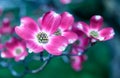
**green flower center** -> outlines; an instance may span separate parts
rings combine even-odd
[[[91,36],[95,38],[97,38],[99,36],[97,31],[91,31],[90,33],[90,37]]]
[[[21,49],[17,48],[16,50],[16,54],[19,55],[21,53]]]
[[[58,36],[59,35],[61,35],[61,31],[58,29],[54,34]]]
[[[37,38],[39,43],[47,43],[48,41],[48,37],[46,33],[42,32],[38,34],[37,33]]]

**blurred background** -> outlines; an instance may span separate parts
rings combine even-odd
[[[107,26],[115,28],[114,29],[116,34],[114,38],[108,41],[104,42],[97,43],[97,44],[90,48],[89,49],[87,53],[88,59],[88,60],[83,63],[83,67],[81,71],[77,72],[72,69],[70,64],[68,63],[63,62],[63,60],[59,57],[52,59],[45,69],[42,71],[38,73],[34,74],[27,74],[22,78],[120,78],[120,50],[119,52],[120,44],[120,0],[71,0],[71,2],[66,4],[67,3],[64,3],[59,0],[0,0],[0,24],[2,27],[2,22],[5,17],[9,18],[11,22],[11,26],[16,26],[20,24],[20,18],[25,16],[29,16],[35,19],[36,20],[43,14],[48,11],[53,10],[57,12],[57,13],[61,13],[65,11],[67,11],[71,13],[75,18],[75,21],[84,21],[88,23],[89,25],[89,21],[90,17],[97,14],[103,16],[104,19],[104,23],[103,27]],[[8,67],[0,67],[0,78],[14,78],[14,76],[12,76],[10,71],[6,68]],[[34,68],[35,68],[38,66],[39,62],[33,61],[33,62],[29,64]],[[20,70],[18,64],[18,69],[16,70]],[[2,38],[3,42],[5,38]]]

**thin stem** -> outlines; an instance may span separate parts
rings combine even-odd
[[[80,52],[76,54],[74,54],[63,52],[61,56],[79,56],[83,55],[84,52]]]
[[[49,62],[52,56],[52,55],[49,54],[48,57],[46,57],[42,59],[44,62],[40,67],[34,70],[29,70],[28,72],[32,73],[36,73],[42,71],[46,66]]]
[[[43,61],[43,52],[41,52],[40,55],[40,61],[44,62]]]
[[[45,61],[43,65],[38,68],[34,70],[30,71],[30,73],[36,73],[42,71],[48,63],[50,61],[46,60],[48,61]]]

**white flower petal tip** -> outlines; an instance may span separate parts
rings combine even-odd
[[[93,42],[93,43],[97,41],[96,39],[92,39],[91,42]],[[103,37],[103,39],[104,39],[104,38]]]
[[[64,51],[66,47],[64,46],[60,46],[62,47],[58,48],[59,51]]]
[[[1,56],[3,58],[5,58],[5,55],[2,51]]]
[[[56,17],[60,15],[55,12],[53,12],[53,16]]]
[[[114,30],[112,30],[110,36],[114,36],[115,34]]]
[[[74,39],[70,39],[69,42],[71,44],[75,42],[75,40]]]
[[[24,24],[21,20],[21,24],[19,25],[20,27],[24,26]]]
[[[20,60],[24,60],[26,58],[24,56],[20,58]]]
[[[71,17],[73,16],[69,13],[67,12],[63,12],[65,13],[67,17]]]
[[[100,15],[96,15],[95,18],[96,20],[100,20],[102,17]]]
[[[71,0],[61,0],[59,1],[63,4],[67,4],[71,3]]]
[[[80,22],[77,26],[77,28],[81,29],[82,31],[83,27],[83,26]]]
[[[104,40],[104,37],[100,37],[99,40],[102,41]]]
[[[81,54],[82,56],[82,52],[78,52],[79,57]]]
[[[28,52],[30,53],[34,52],[32,50],[28,49]]]

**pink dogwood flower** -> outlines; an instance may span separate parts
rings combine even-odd
[[[63,12],[61,15],[61,21],[58,29],[56,33],[55,31],[55,35],[61,35],[67,38],[69,43],[70,43],[70,44],[75,42],[78,38],[77,34],[70,29],[71,28],[72,28],[74,22],[74,18],[71,14],[67,12]]]
[[[4,18],[3,21],[2,27],[0,29],[0,33],[3,34],[11,34],[12,33],[14,29],[10,26],[10,20],[8,18]]]
[[[78,39],[73,45],[72,49],[71,54],[75,54],[80,56],[73,56],[69,57],[71,58],[71,64],[72,68],[76,71],[80,71],[82,68],[82,64],[87,58],[87,56],[83,54],[83,53],[88,46],[89,44],[89,38],[81,31],[77,28],[77,24],[75,23],[72,28],[72,32],[73,30],[76,34],[77,32],[78,38]]]
[[[61,16],[53,11],[51,11],[46,13],[45,13],[43,17],[38,20],[38,25],[32,18],[28,17],[25,17],[21,19],[21,25],[16,27],[15,28],[16,33],[23,39],[26,41],[27,47],[30,51],[31,52],[38,53],[44,51],[42,50],[46,50],[49,53],[54,55],[58,55],[62,54],[62,51],[64,51],[66,47],[68,44],[68,43],[67,39],[63,36],[55,36],[54,34],[57,30],[61,20]]]
[[[81,52],[85,52],[83,51],[88,47],[89,43],[89,38],[84,34],[86,33],[84,33],[80,30],[77,28],[77,24],[75,23],[72,28],[72,32],[73,30],[78,36],[78,41],[77,39],[76,43],[73,44],[73,47],[77,49],[77,51]]]
[[[87,61],[87,56],[86,55],[83,55],[79,56],[71,56],[71,64],[72,68],[76,71],[80,71],[82,68],[82,64],[86,59]],[[78,49],[73,48],[71,53],[73,54],[77,54],[79,52],[77,51]]]
[[[71,3],[71,0],[61,0],[59,1],[63,4],[67,4]]]
[[[90,21],[90,25],[87,25],[87,24],[83,22],[79,22],[77,25],[78,29],[79,29],[85,33],[90,39],[91,37],[91,42],[96,42],[97,40],[101,41],[105,41],[110,39],[113,38],[114,34],[115,34],[113,28],[109,27],[105,28],[101,30],[100,29],[103,23],[103,18],[99,15],[95,15],[91,17]]]
[[[6,43],[4,48],[7,48],[5,50],[1,52],[1,57],[4,58],[13,58],[16,60],[14,61],[19,61],[24,59],[27,55],[28,54],[26,50],[25,42],[21,41],[17,40],[19,39],[13,38],[9,41],[7,42]]]

